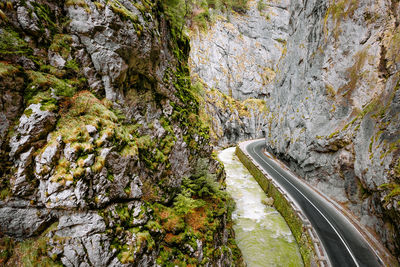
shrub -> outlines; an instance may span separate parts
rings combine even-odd
[[[261,12],[265,10],[266,6],[266,3],[265,5],[264,0],[259,0],[257,4],[257,9]]]

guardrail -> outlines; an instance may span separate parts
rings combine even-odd
[[[305,266],[319,266],[323,267],[331,265],[320,240],[315,230],[307,218],[302,211],[293,200],[280,186],[275,180],[271,178],[267,172],[248,154],[245,147],[248,142],[248,140],[239,144],[236,148],[236,154],[240,160],[247,168],[254,177],[265,192],[274,199],[274,205],[284,218],[289,226],[298,244],[303,260]]]

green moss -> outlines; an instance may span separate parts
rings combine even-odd
[[[369,103],[365,105],[359,115],[362,118],[366,115],[372,112],[373,110],[374,112],[379,104],[379,100],[377,99],[372,100],[370,103]]]
[[[66,75],[66,71],[61,69],[59,69],[55,67],[54,66],[41,64],[40,67],[40,72],[48,73],[57,77],[58,78],[62,78]]]
[[[286,221],[291,230],[294,237],[299,245],[300,252],[302,256],[303,260],[305,266],[312,266],[312,263],[315,262],[316,256],[316,252],[314,251],[314,247],[311,236],[309,236],[306,230],[303,226],[302,220],[297,216],[296,212],[292,209],[290,204],[287,200],[262,173],[247,157],[237,146],[236,154],[242,163],[248,168],[250,172],[255,178],[263,190],[270,196],[274,198],[274,204],[275,208],[279,211]]]
[[[8,20],[8,17],[7,16],[3,11],[3,10],[0,9],[0,19],[5,22],[9,21]]]
[[[15,246],[15,244],[14,240],[9,237],[2,237],[4,238],[0,238],[0,265],[5,266],[9,258],[13,255],[13,251]]]
[[[171,24],[173,32],[174,31],[179,29],[181,30],[185,26],[185,22],[186,18],[189,14],[187,12],[191,7],[187,1],[183,0],[166,0],[162,2],[164,9],[164,11],[169,20]]]
[[[57,137],[60,135],[64,143],[70,143],[79,158],[77,164],[82,168],[84,156],[90,153],[95,153],[96,146],[101,147],[106,139],[115,142],[116,148],[121,150],[121,154],[125,156],[135,156],[137,153],[136,139],[129,135],[134,134],[137,128],[126,126],[119,124],[117,116],[107,107],[107,101],[100,101],[91,93],[87,91],[81,91],[62,105],[60,111],[61,116],[52,135],[52,138],[45,147],[37,153],[41,153],[48,145],[52,145]],[[55,179],[62,181],[70,179],[73,177],[77,178],[82,176],[82,169],[78,169],[71,170],[73,175],[69,176],[68,167],[62,162],[58,162],[56,169],[58,169]],[[42,103],[43,108],[57,107],[52,97],[48,94],[44,94],[40,96],[37,95],[31,100]],[[98,130],[100,138],[96,140],[95,144],[89,143],[90,137],[86,129],[87,124],[95,126]],[[100,172],[105,165],[105,159],[97,155],[94,163],[91,167],[94,172]]]
[[[397,27],[392,35],[391,34],[390,42],[387,49],[387,58],[389,59],[386,66],[384,66],[388,68],[390,67],[397,63],[395,62],[400,62],[400,52],[399,54],[400,48],[400,31],[398,27]]]
[[[144,135],[146,136],[141,136],[137,141],[138,148],[143,150],[147,150],[151,147],[152,143],[151,137],[148,135]]]
[[[17,32],[10,28],[3,28],[1,33],[0,36],[0,54],[4,56],[9,55],[16,55],[14,54],[23,55],[32,55],[33,51],[28,45],[20,36]]]
[[[338,135],[339,133],[339,131],[336,131],[332,133],[326,138],[329,139],[330,139]]]
[[[248,0],[231,0],[230,3],[228,3],[234,11],[238,12],[243,13],[248,9],[247,4]]]
[[[400,195],[400,185],[396,183],[390,183],[388,184],[382,184],[379,188],[384,190],[388,190],[390,191],[384,198],[385,203],[387,204],[393,201],[395,198],[396,197]]]
[[[85,8],[88,8],[87,3],[86,4],[85,0],[68,0],[65,2],[66,6],[77,6]]]
[[[28,118],[32,115],[33,111],[32,109],[26,109],[24,112],[24,113]]]
[[[0,198],[1,200],[5,200],[7,197],[11,196],[11,193],[9,188],[3,188],[0,192]]]
[[[257,9],[261,12],[265,10],[266,9],[266,5],[264,1],[265,0],[258,0],[257,5]]]
[[[38,18],[39,18],[38,22],[40,30],[45,33],[45,29],[48,29],[53,35],[58,33],[60,32],[60,28],[57,24],[57,18],[56,16],[48,5],[39,3],[40,2],[31,2],[32,6],[34,7],[34,11]]]
[[[76,72],[80,71],[79,70],[79,66],[77,62],[76,61],[72,59],[73,60],[68,60],[65,65],[65,68],[70,69]]]
[[[99,2],[95,1],[96,2],[93,2],[98,10],[103,10],[105,6],[103,6],[105,5]]]
[[[201,207],[205,205],[205,202],[201,200],[194,199],[183,194],[179,194],[175,199],[174,203],[174,207],[177,213],[185,215],[190,212],[197,208]]]
[[[183,179],[180,191],[173,200],[171,206],[159,203],[148,204],[152,212],[152,216],[153,220],[148,222],[145,227],[153,237],[154,241],[157,243],[157,239],[153,236],[161,234],[161,240],[158,241],[160,248],[160,252],[156,262],[164,266],[169,266],[168,263],[172,266],[190,263],[194,265],[213,262],[211,261],[220,256],[218,250],[214,250],[216,237],[221,234],[221,228],[223,224],[221,217],[227,218],[228,230],[231,225],[231,213],[233,210],[233,202],[225,192],[221,191],[222,184],[217,183],[215,174],[210,174],[207,169],[207,161],[200,160],[196,166],[195,173],[192,177]],[[206,258],[203,262],[199,262],[195,259],[190,257],[190,255],[184,247],[188,244],[195,249],[197,248],[196,240],[203,240],[203,252]],[[229,247],[224,247],[228,251],[233,251],[237,257],[236,263],[240,266],[240,252],[237,248],[233,239],[228,242]]]
[[[53,40],[49,48],[51,50],[58,53],[65,59],[68,57],[71,51],[71,48],[72,38],[70,35],[66,34],[56,34],[53,38]]]
[[[40,109],[44,111],[44,110],[51,111],[57,111],[59,107],[58,105],[58,101],[51,95],[51,91],[49,90],[46,91],[37,93],[34,97],[27,102],[28,106],[31,104],[39,104],[40,102],[41,106]]]
[[[2,77],[4,78],[8,76],[12,76],[19,72],[19,68],[18,67],[7,63],[8,62],[0,61],[0,77]]]
[[[330,98],[335,98],[336,92],[334,88],[329,84],[325,84],[326,90],[327,93]]]
[[[26,71],[27,74],[31,82],[27,87],[27,92],[26,99],[29,100],[39,91],[44,91],[50,88],[54,90],[55,95],[59,96],[70,97],[75,93],[76,89],[69,81],[62,80],[57,78],[53,75],[35,71]]]
[[[56,222],[38,237],[26,239],[19,243],[15,242],[6,237],[3,237],[0,242],[0,248],[5,242],[8,247],[11,245],[12,249],[8,248],[6,252],[8,255],[7,266],[62,266],[62,264],[57,261],[57,257],[51,258],[48,255],[48,240],[49,238],[45,236],[50,230],[54,229],[57,224]]]
[[[146,223],[145,228],[151,232],[158,233],[156,232],[161,232],[162,228],[160,224],[156,221],[152,220]]]
[[[126,19],[131,21],[135,29],[138,36],[140,36],[142,31],[143,31],[143,27],[139,22],[138,16],[131,11],[121,3],[117,0],[108,0],[107,2],[115,13],[120,15],[121,18],[125,20]]]

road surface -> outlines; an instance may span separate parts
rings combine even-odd
[[[363,237],[347,218],[327,201],[318,194],[287,171],[283,169],[273,160],[267,157],[263,152],[265,145],[265,140],[251,142],[246,146],[246,150],[254,160],[258,162],[271,177],[289,194],[302,210],[316,231],[329,258],[330,262],[334,267],[357,266],[363,267],[366,266],[384,266],[382,262]]]

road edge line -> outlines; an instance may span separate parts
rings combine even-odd
[[[286,194],[284,192],[274,180],[270,178],[266,172],[250,157],[242,146],[245,146],[249,141],[238,143],[235,153],[244,166],[245,166],[254,177],[265,193],[266,193],[274,199],[274,205],[286,221],[294,236],[299,247],[303,262],[306,267],[313,266],[331,266],[329,259],[316,232],[306,217],[292,199]]]

